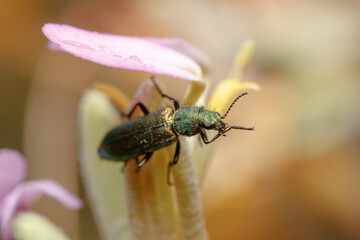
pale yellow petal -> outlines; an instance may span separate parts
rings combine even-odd
[[[208,79],[204,79],[204,82],[198,82],[192,81],[190,84],[189,88],[188,88],[184,98],[183,103],[186,105],[195,105],[204,92],[208,84]]]
[[[246,72],[251,58],[253,54],[254,48],[254,42],[250,39],[246,40],[245,40],[240,49],[239,49],[234,61],[233,66],[231,72],[230,70],[229,78],[233,78],[237,79],[241,81],[243,79],[244,75]]]
[[[70,238],[57,226],[51,222],[45,217],[33,212],[22,212],[17,215],[12,224],[13,238],[16,240],[50,240],[48,239],[57,240],[69,240]]]
[[[242,86],[243,84],[242,88],[245,90],[251,90],[260,91],[261,88],[260,85],[254,82],[244,82],[246,81],[242,82]]]
[[[87,90],[82,97],[79,106],[79,127],[80,131],[79,135],[80,167],[82,177],[96,223],[100,232],[101,238],[106,240],[117,239],[128,239],[130,234],[127,222],[124,190],[124,177],[121,172],[122,164],[101,159],[98,155],[97,150],[103,138],[108,131],[120,123],[119,113],[107,95],[96,90]]]
[[[225,113],[228,108],[233,101],[240,93],[244,92],[249,89],[256,90],[260,89],[259,85],[253,82],[242,82],[235,79],[227,79],[225,80],[220,82],[212,93],[207,107],[210,109],[214,109],[221,114],[221,115]]]

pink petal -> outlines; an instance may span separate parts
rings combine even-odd
[[[51,180],[37,180],[33,181],[29,181],[21,183],[14,188],[5,198],[1,206],[0,217],[0,226],[2,236],[4,240],[11,239],[11,226],[12,220],[16,214],[16,213],[29,207],[31,203],[35,201],[39,196],[43,194],[47,196],[56,200],[65,206],[71,209],[78,209],[82,207],[82,202],[79,198],[68,191],[57,183]]]
[[[189,42],[184,40],[185,39],[177,38],[152,38],[146,37],[145,40],[151,41],[156,44],[157,44],[173,49],[186,55],[195,61],[200,65],[202,69],[208,69],[210,64],[210,60],[208,56],[202,51]]]
[[[13,188],[19,183],[24,180],[26,173],[26,162],[24,158],[18,151],[9,149],[0,149],[0,206],[2,201],[2,200],[9,191]]]
[[[43,26],[42,30],[45,36],[51,41],[57,45],[57,48],[81,58],[100,64],[107,66],[147,72],[155,74],[166,75],[191,80],[202,81],[201,76],[202,74],[200,66],[192,59],[170,48],[162,46],[154,41],[150,41],[145,38],[123,36],[101,33],[93,32],[67,25],[48,23]]]

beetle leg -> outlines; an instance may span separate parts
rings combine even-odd
[[[144,157],[139,161],[137,159],[137,167],[140,168],[145,164],[148,162],[151,157],[153,153],[154,152],[149,152],[151,153],[146,153]]]
[[[214,137],[210,140],[209,141],[205,130],[204,129],[200,129],[200,135],[202,139],[205,144],[208,144],[214,141],[223,134],[219,132],[218,134],[214,136]]]
[[[178,100],[174,98],[169,96],[169,95],[163,93],[156,82],[155,81],[154,76],[151,76],[151,80],[158,91],[160,93],[161,97],[164,97],[169,99],[173,101],[174,103],[175,110],[179,109],[180,108],[179,105]]]
[[[144,115],[150,114],[149,113],[149,111],[143,103],[139,102],[134,105],[134,106],[128,114],[123,114],[128,118],[132,117],[131,116],[134,112],[137,106],[139,106],[142,111],[143,111]]]
[[[200,134],[202,141],[206,144],[210,143],[209,142],[207,135],[205,130],[201,128],[200,130]]]
[[[180,142],[178,138],[176,145],[175,155],[174,156],[173,165],[177,164],[178,160],[179,160],[180,150]]]
[[[180,153],[180,143],[179,138],[176,143],[176,148],[174,157],[173,161],[169,163],[168,168],[167,180],[169,185],[173,185],[172,184],[170,180],[170,168],[178,162]]]
[[[230,129],[231,131],[231,127],[230,126],[228,127],[224,130],[218,132],[218,134],[214,136],[214,137],[210,140],[209,141],[205,130],[201,128],[200,130],[200,134],[202,139],[205,144],[207,144],[211,143],[217,139],[218,137],[222,136],[226,136],[225,133],[229,131]]]

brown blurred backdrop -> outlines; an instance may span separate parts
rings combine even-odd
[[[47,22],[66,23],[92,30],[128,35],[163,37],[183,37],[207,52],[212,60],[211,73],[212,89],[216,82],[226,77],[238,48],[244,39],[253,38],[256,44],[256,50],[246,79],[261,84],[261,92],[253,92],[239,102],[229,116],[229,122],[256,127],[255,133],[232,132],[218,142],[203,183],[203,202],[208,231],[211,239],[327,239],[360,239],[360,107],[360,3],[356,1],[249,1],[221,0],[203,1],[122,1],[108,0],[46,1],[42,0],[0,1],[0,147],[12,147],[24,152],[29,162],[29,179],[52,177],[74,192],[78,192],[76,128],[77,104],[83,90],[98,81],[116,84],[131,97],[139,83],[150,74],[108,68],[78,59],[66,54],[47,50],[45,37],[41,34],[41,26]],[[49,200],[42,200],[36,207],[65,229],[74,239],[78,239],[76,214],[62,208]],[[163,80],[169,94],[181,99],[188,83],[177,79],[171,83]]]

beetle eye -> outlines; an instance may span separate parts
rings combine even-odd
[[[206,121],[204,121],[204,127],[209,128],[207,127],[211,127],[212,124],[210,122]]]

